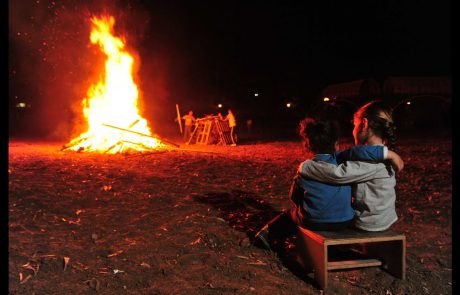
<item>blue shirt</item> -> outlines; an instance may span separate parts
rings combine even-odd
[[[303,202],[303,207],[307,213],[305,217],[308,221],[316,223],[331,223],[344,222],[354,218],[354,211],[351,205],[352,190],[351,185],[343,185],[330,184],[302,177],[297,177],[295,181],[304,191]],[[336,165],[352,160],[373,161],[380,161],[384,160],[384,146],[355,146],[343,151],[338,151],[332,154],[316,154],[313,159],[315,161],[322,161]]]

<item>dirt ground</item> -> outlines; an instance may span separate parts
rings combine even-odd
[[[290,263],[289,257],[266,251],[257,246],[253,238],[254,233],[280,211],[291,207],[287,196],[291,180],[299,163],[307,157],[298,141],[242,144],[236,147],[190,146],[180,150],[162,150],[145,154],[105,155],[59,151],[64,143],[46,143],[9,141],[9,294],[322,294],[313,279]],[[401,141],[399,153],[405,161],[405,168],[397,177],[397,212],[400,220],[392,227],[407,236],[406,281],[399,280],[379,268],[368,268],[333,272],[329,274],[330,294],[452,294],[452,209],[452,144],[450,140],[432,141],[423,139]]]

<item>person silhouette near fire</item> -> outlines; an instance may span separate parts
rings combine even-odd
[[[193,111],[188,111],[190,112],[186,115],[182,116],[182,118],[184,121],[184,127],[185,125],[183,137],[184,142],[186,142],[189,140],[191,133],[191,131],[192,127],[196,120],[194,116],[193,115]]]
[[[232,112],[231,109],[228,109],[228,113],[225,119],[226,120],[228,120],[230,129],[230,137],[232,142],[231,146],[236,146],[236,135],[234,130],[236,126],[236,121],[235,117]]]

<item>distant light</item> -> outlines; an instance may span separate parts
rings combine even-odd
[[[406,103],[407,105],[411,105],[411,101],[407,101]]]
[[[289,108],[292,106],[291,103],[286,103],[286,107]]]
[[[257,93],[255,93],[254,96],[257,97],[260,95]]]
[[[222,104],[218,104],[218,108],[222,108]]]
[[[326,102],[330,100],[328,97],[324,97],[323,101]]]
[[[26,103],[22,102],[19,103],[15,106],[18,108],[25,108],[26,107]]]

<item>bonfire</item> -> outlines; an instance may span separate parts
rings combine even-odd
[[[63,149],[78,151],[106,153],[119,153],[137,151],[146,151],[166,147],[157,136],[153,136],[146,120],[139,114],[138,103],[138,88],[134,81],[132,73],[134,58],[125,48],[125,44],[121,37],[117,37],[113,34],[115,19],[111,16],[103,16],[101,17],[93,17],[91,21],[92,27],[90,39],[93,44],[97,44],[106,56],[105,67],[105,73],[101,80],[89,87],[86,98],[82,101],[83,113],[88,125],[88,130],[70,141]]]

